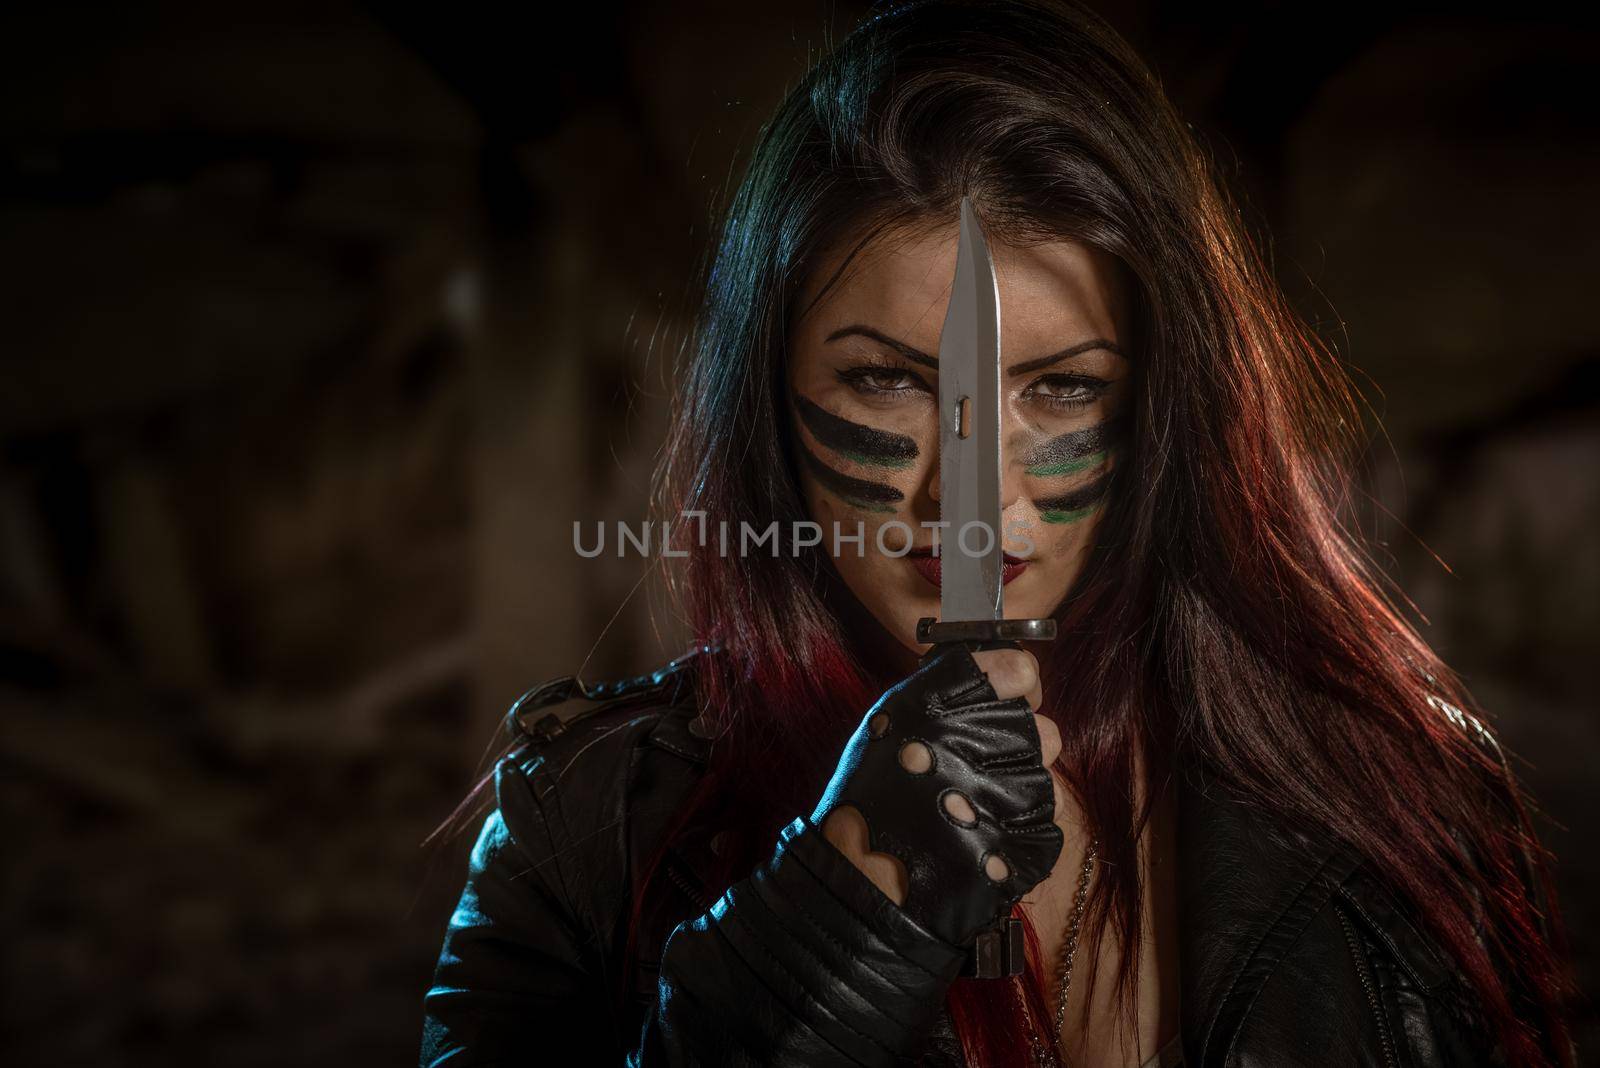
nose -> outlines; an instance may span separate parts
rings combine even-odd
[[[1002,434],[1001,490],[1000,505],[1001,539],[1007,552],[1014,551],[1024,556],[1032,555],[1027,540],[1018,541],[1018,530],[1026,530],[1028,521],[1024,504],[1023,481],[1025,464],[1021,460],[1027,436],[1025,432]]]
[[[1003,515],[1023,497],[1023,480],[1024,464],[1020,459],[1027,436],[1025,429],[1013,425],[1008,412],[1008,417],[1002,427],[1001,484],[1000,507]]]
[[[1019,459],[1025,447],[1027,433],[1009,425],[1002,425],[1000,508],[1003,516],[1022,498],[1023,472],[1024,464]],[[939,452],[936,447],[933,453],[934,461],[928,468],[926,488],[929,498],[936,503],[941,500]]]

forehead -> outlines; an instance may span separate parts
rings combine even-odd
[[[957,255],[958,227],[954,222],[931,230],[890,232],[872,240],[856,254],[822,302],[812,307],[817,290],[842,266],[848,248],[835,249],[823,258],[802,289],[801,304],[812,327],[823,330],[856,323],[870,325],[925,351],[936,352],[953,281]],[[1118,340],[1126,320],[1127,288],[1120,266],[1113,256],[1066,237],[1020,247],[989,239],[1001,301],[1002,339],[1007,358],[1028,359],[1036,347],[1052,350],[1083,337],[1098,336]]]

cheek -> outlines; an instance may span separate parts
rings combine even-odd
[[[1058,523],[1040,522],[1034,529],[1034,539],[1039,545],[1040,555],[1048,558],[1058,564],[1070,564],[1079,560],[1092,545],[1100,517],[1097,511],[1083,518],[1070,523]]]
[[[1030,498],[1040,525],[1042,536],[1055,540],[1070,540],[1078,530],[1088,528],[1099,517],[1110,483],[1109,471],[1110,463],[1107,459],[1095,467],[1081,472],[1069,479],[1067,485],[1051,484],[1037,487]]]
[[[811,509],[817,513],[821,499],[830,500],[870,525],[907,515],[930,460],[925,444],[916,436],[837,410],[837,401],[818,401],[797,392],[791,398],[794,451]]]
[[[802,474],[801,489],[808,518],[822,528],[823,543],[821,547],[833,556],[841,571],[900,565],[905,550],[916,543],[920,530],[918,517],[910,502],[912,494],[908,486],[906,500],[886,511],[862,507],[841,499],[832,487]],[[832,553],[834,530],[841,534],[838,554]],[[861,540],[859,548],[855,540],[859,533]]]
[[[1029,533],[1041,565],[1037,591],[1046,611],[1053,610],[1078,573],[1094,542],[1110,487],[1110,475],[1118,457],[1118,445],[1096,426],[1085,431],[1041,441],[1024,459]]]
[[[1034,562],[1020,580],[1006,586],[1006,610],[1008,616],[1039,617],[1051,615],[1059,606],[1078,576],[1095,542],[1101,516],[1097,513],[1071,524],[1049,524],[1035,520],[1030,523],[1028,534],[1033,543]],[[1008,543],[1008,548],[1020,547],[1020,543]]]

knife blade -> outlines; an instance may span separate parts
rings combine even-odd
[[[1003,589],[1003,535],[1000,504],[1002,471],[1001,312],[998,282],[985,234],[968,196],[961,199],[956,269],[939,347],[938,382],[941,546],[940,617],[919,620],[916,637],[923,643],[985,643],[1053,639],[1056,624],[1050,619],[1005,619]]]

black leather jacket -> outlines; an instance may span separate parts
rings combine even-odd
[[[570,677],[530,692],[509,717],[525,739],[497,766],[497,807],[483,826],[425,1005],[422,1065],[553,1064],[919,1064],[944,1068],[965,1065],[942,1002],[962,954],[917,928],[803,819],[790,826],[778,858],[730,890],[731,910],[697,878],[695,857],[671,853],[664,882],[673,898],[645,926],[633,959],[624,961],[632,880],[705,765],[709,744],[697,736],[683,678],[668,671],[583,695],[610,699],[566,718],[538,708],[575,690]],[[1182,1040],[1185,1066],[1454,1066],[1498,1063],[1462,977],[1350,850],[1270,823],[1199,776],[1179,795],[1178,855]],[[789,924],[821,928],[803,960],[787,954]],[[625,1008],[609,996],[621,979],[634,991]]]

